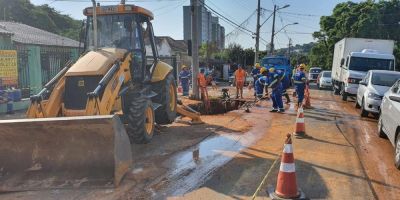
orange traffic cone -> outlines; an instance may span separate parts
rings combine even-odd
[[[310,95],[309,86],[307,85],[305,89],[305,97],[304,106],[303,104],[304,108],[308,109],[306,108],[311,108],[311,104],[310,99],[311,99]]]
[[[182,86],[178,86],[178,90],[177,88],[178,92],[179,93],[183,93],[183,89]]]
[[[304,111],[303,107],[301,106],[298,110],[298,114],[297,114],[295,130],[294,134],[295,136],[299,136],[301,137],[306,135],[305,128]]]
[[[294,158],[292,145],[291,134],[287,134],[287,137],[284,145],[283,154],[281,159],[281,163],[280,168],[278,175],[276,189],[270,188],[268,192],[271,199],[306,199],[304,194],[297,186],[297,182],[296,178]]]

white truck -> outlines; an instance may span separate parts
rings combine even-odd
[[[370,39],[360,38],[344,38],[335,44],[332,68],[332,83],[333,89],[336,95],[341,94],[342,100],[346,101],[348,96],[355,96],[357,93],[359,81],[364,77],[369,70],[395,70],[395,58],[393,54],[394,44],[393,40]]]

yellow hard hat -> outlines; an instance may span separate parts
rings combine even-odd
[[[302,69],[306,68],[306,66],[303,62],[302,65],[301,63],[299,68],[301,69],[302,67]]]
[[[271,73],[275,71],[275,68],[271,67],[269,70],[270,73],[271,71]]]
[[[182,65],[181,68],[182,69],[187,68],[187,66],[186,65]]]
[[[260,75],[261,74],[266,71],[268,70],[264,67],[261,67],[260,71]]]
[[[255,66],[256,68],[260,68],[260,64],[258,63],[256,63]]]

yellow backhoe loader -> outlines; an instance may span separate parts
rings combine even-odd
[[[106,6],[95,5],[85,9],[83,14],[87,17],[85,29],[84,52],[76,62],[69,62],[38,94],[31,97],[31,104],[27,112],[27,119],[0,121],[0,192],[85,186],[105,187],[117,186],[132,164],[131,143],[148,143],[153,137],[154,123],[165,124],[173,122],[176,116],[177,102],[176,85],[171,66],[159,60],[151,22],[153,15],[149,10],[133,5],[129,5],[122,1],[120,5]]]

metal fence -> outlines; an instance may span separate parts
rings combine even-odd
[[[61,69],[67,62],[67,61],[71,59],[71,49],[69,48],[53,47],[42,47],[40,52],[41,56],[40,55],[41,61],[42,83],[42,85],[44,85],[54,77]]]
[[[40,51],[41,76],[42,81],[42,85],[44,85],[52,78],[58,73],[68,60],[72,59],[71,48],[41,46]],[[21,90],[23,98],[27,98],[31,95],[30,80],[30,75],[29,50],[26,45],[20,44],[16,44],[14,49],[18,50],[17,51],[18,61],[18,86]]]
[[[29,50],[23,45],[16,45],[17,55],[17,59],[18,59],[17,63],[18,67],[18,86],[21,90],[22,96],[24,98],[26,98],[30,96],[30,86],[29,59],[28,61],[29,54]]]

